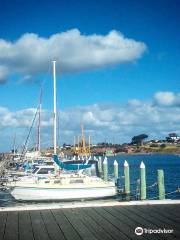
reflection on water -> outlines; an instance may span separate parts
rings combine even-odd
[[[0,189],[0,206],[11,206],[15,204],[16,204],[16,202],[10,194],[9,191],[5,190],[7,191],[1,191]]]

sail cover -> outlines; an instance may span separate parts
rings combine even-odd
[[[64,163],[61,161],[60,160],[57,155],[54,155],[54,159],[53,157],[55,163],[61,168],[67,170],[79,170],[86,169],[91,167],[91,164],[84,163],[78,164],[70,164]]]

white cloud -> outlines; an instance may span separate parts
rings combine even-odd
[[[111,31],[106,35],[99,35],[95,34],[91,35],[82,35],[78,29],[73,29],[68,31],[55,34],[47,38],[41,37],[36,34],[30,33],[23,34],[16,42],[12,42],[0,39],[0,81],[5,81],[9,75],[18,73],[26,78],[33,75],[47,72],[50,62],[54,59],[58,59],[58,67],[59,71],[68,72],[74,72],[88,70],[103,67],[107,65],[117,64],[134,61],[140,58],[146,49],[145,43],[126,38],[123,34],[115,30]]]
[[[179,93],[167,92],[157,92],[154,97],[155,98],[155,102],[160,105],[169,106],[173,106],[180,105],[180,95]]]
[[[141,101],[140,101],[137,99],[131,99],[133,100],[129,100],[128,103],[129,105],[133,107],[136,106],[140,106],[141,105]]]
[[[74,135],[81,135],[80,125],[83,123],[88,133],[91,133],[94,142],[114,139],[118,142],[129,142],[133,136],[142,133],[146,133],[152,138],[165,137],[171,131],[180,134],[180,107],[172,105],[165,105],[154,104],[154,98],[150,101],[138,101],[131,100],[125,105],[110,105],[96,104],[88,106],[71,108],[60,112],[60,135],[61,143],[66,142],[73,142]],[[4,133],[9,131],[9,139],[12,138],[12,132],[15,131],[20,135],[22,140],[27,136],[28,130],[32,122],[33,117],[35,113],[36,109],[26,109],[16,112],[12,112],[6,108],[0,107],[0,127],[1,131],[0,142],[4,141]],[[52,145],[52,113],[46,110],[43,110],[42,119],[42,135],[43,133],[42,141]],[[34,136],[33,141],[35,141],[37,137],[37,125],[33,132]]]

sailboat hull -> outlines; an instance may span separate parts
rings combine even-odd
[[[11,191],[11,195],[17,200],[33,201],[54,200],[68,200],[89,199],[95,199],[100,198],[111,197],[116,195],[116,188],[113,186],[109,186],[105,187],[98,187],[78,188],[52,188],[54,189],[48,188],[41,188],[35,187],[37,188],[29,187],[16,187]]]

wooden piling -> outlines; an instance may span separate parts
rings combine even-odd
[[[159,200],[161,200],[165,199],[165,193],[164,178],[164,171],[162,170],[158,170],[158,186],[159,196]]]
[[[140,176],[141,182],[140,180],[141,188],[140,186],[141,192],[140,190],[141,196],[140,195],[141,199],[141,200],[145,200],[146,198],[146,171],[145,166],[143,162],[141,162],[140,167]]]
[[[115,159],[114,164],[114,176],[117,181],[118,178],[118,163]]]
[[[125,183],[125,188],[126,200],[130,200],[130,182],[129,169],[129,165],[127,161],[125,159],[124,165],[124,169]]]
[[[101,178],[102,176],[103,171],[102,168],[102,161],[101,157],[99,157],[98,162],[98,173]]]
[[[108,179],[108,162],[106,157],[105,156],[103,163],[103,177],[104,181],[106,181],[107,183]]]

